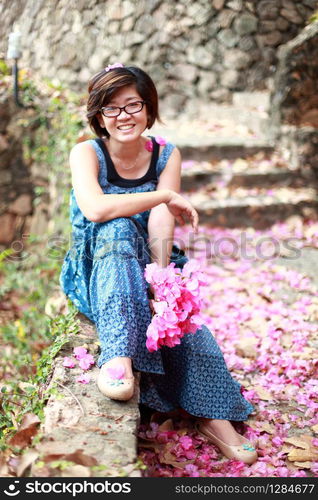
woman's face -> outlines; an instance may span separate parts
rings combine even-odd
[[[130,142],[138,139],[147,127],[147,121],[148,121],[146,105],[138,112],[133,114],[129,114],[125,110],[121,110],[121,113],[115,117],[106,117],[101,114],[99,118],[101,126],[104,126],[107,130],[111,138],[120,142]],[[132,103],[143,100],[137,91],[134,85],[130,86],[124,87],[117,92],[107,104],[106,108],[113,107],[122,107]]]

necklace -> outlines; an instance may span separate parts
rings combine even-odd
[[[139,147],[139,151],[134,162],[131,166],[127,167],[124,166],[122,161],[115,155],[114,154],[112,155],[116,157],[121,169],[128,170],[133,169],[137,164],[139,158],[142,151]]]

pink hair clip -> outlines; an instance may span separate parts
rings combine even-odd
[[[107,65],[109,66],[105,67],[105,72],[107,72],[111,70],[112,69],[117,68],[121,68],[125,66],[121,63],[119,62],[117,62],[112,65]]]

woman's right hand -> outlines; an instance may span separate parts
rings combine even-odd
[[[177,222],[181,225],[185,225],[187,217],[189,219],[193,228],[196,233],[198,232],[198,227],[199,217],[197,212],[194,208],[191,203],[182,196],[173,190],[169,190],[168,200],[166,203],[168,209],[172,215],[176,218]]]

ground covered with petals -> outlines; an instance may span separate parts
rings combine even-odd
[[[318,253],[318,223],[313,221],[304,222],[296,216],[265,230],[212,228],[202,227],[198,235],[192,236],[187,228],[176,228],[176,243],[184,248],[188,256],[199,260],[208,283],[205,292],[205,322],[217,340],[232,376],[241,383],[244,396],[253,404],[255,411],[246,422],[235,424],[238,430],[251,440],[258,443],[259,460],[251,466],[224,458],[217,449],[194,431],[192,418],[180,411],[167,415],[154,414],[146,416],[142,422],[139,435],[140,443],[139,456],[146,466],[144,476],[175,477],[318,477],[318,339],[318,280],[315,276]]]

